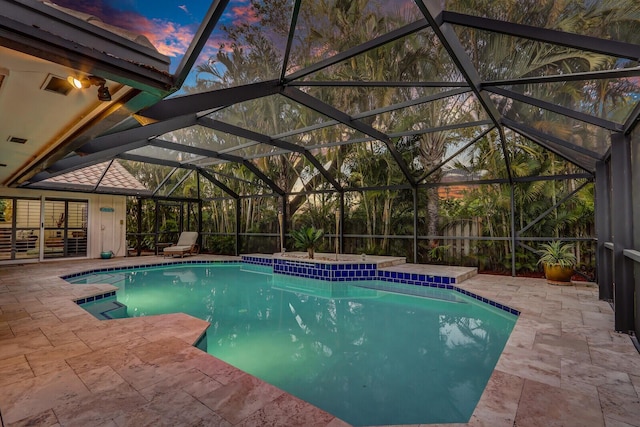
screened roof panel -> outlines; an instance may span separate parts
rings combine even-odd
[[[167,188],[168,193],[165,195],[173,197],[197,199],[198,197],[198,173],[193,170],[185,170],[180,170],[187,173],[181,174],[176,173],[174,177],[179,179],[172,188]],[[163,187],[159,190],[162,191]]]
[[[172,172],[174,168],[166,166],[143,162],[141,162],[118,159],[118,162],[145,187],[148,191],[153,191],[157,188],[164,178]]]
[[[322,69],[302,78],[302,82],[329,81],[360,82],[444,82],[455,83],[464,82],[462,75],[431,28],[426,28],[417,32]]]
[[[253,145],[244,147],[232,150],[228,152],[229,154],[241,157],[247,159],[259,158],[261,157],[277,155],[285,153],[289,153],[289,151],[271,145],[265,144],[255,144]]]
[[[562,2],[556,0],[512,1],[467,2],[454,0],[446,0],[444,9],[461,13],[532,26],[550,29],[637,44],[640,43],[640,35],[637,31],[637,18],[640,14],[640,5],[634,0],[616,0],[615,2],[570,0]]]
[[[339,148],[328,149],[324,148],[314,148],[309,150],[310,154],[318,160],[326,173],[328,175],[341,185],[339,177],[339,158],[340,160]],[[334,189],[331,183],[327,180],[323,178],[319,186],[319,190],[329,189],[333,190]]]
[[[586,171],[595,172],[597,160],[592,157],[586,155],[581,153],[577,153],[569,149],[554,142],[550,141],[544,141],[550,149],[554,150],[562,156],[567,159],[571,160],[578,166],[582,168]]]
[[[504,88],[521,94],[587,114],[621,124],[625,123],[633,109],[640,99],[638,95],[640,91],[639,78],[624,78],[620,79],[610,79],[548,83],[542,83],[523,85],[515,85]]]
[[[256,9],[253,4],[242,0],[231,0],[207,41],[203,50],[196,60],[180,93],[198,93],[211,90],[231,87],[278,78],[281,74],[282,66],[293,5],[293,0],[284,0],[273,3],[273,7],[264,7],[265,14]]]
[[[439,127],[462,124],[472,121],[484,120],[488,118],[477,102],[474,94],[470,92],[453,96],[378,114],[369,118],[373,127],[382,132],[391,133],[410,131],[426,130]]]
[[[317,0],[302,0],[300,10],[295,29],[290,61],[287,65],[287,74],[299,70],[369,41],[370,40],[402,27],[423,17],[414,3],[401,0],[373,0],[366,2],[337,2]]]
[[[202,148],[216,152],[224,152],[248,145],[252,145],[256,142],[247,139],[203,126],[195,125],[190,127],[179,129],[160,136],[159,139],[167,141],[173,142],[187,146]]]
[[[147,157],[152,159],[165,160],[183,163],[187,163],[200,157],[189,153],[162,148],[149,145],[144,147],[128,151],[124,154],[131,154],[131,155]]]
[[[327,117],[281,95],[275,95],[242,102],[210,114],[207,117],[262,134],[271,136],[312,125],[329,121]]]
[[[318,190],[326,186],[323,185],[326,181],[317,168],[307,162],[297,170],[297,178],[291,186],[289,190],[293,193],[311,190]]]
[[[561,158],[573,163],[586,171],[594,172],[597,160],[590,156],[581,152],[576,151],[548,138],[542,137],[534,137],[535,139],[530,139],[533,142],[540,145],[547,150]],[[518,139],[508,136],[515,133],[516,137],[520,136],[529,139],[527,134],[522,134],[517,131],[513,132],[509,129],[505,129],[505,133],[507,137],[508,144],[517,143]]]
[[[372,110],[388,106],[431,96],[442,93],[450,89],[448,88],[436,87],[397,87],[393,86],[385,87],[361,87],[325,86],[302,86],[298,88],[320,100],[353,116],[366,113]]]
[[[498,33],[467,27],[453,26],[478,72],[483,81],[490,81],[538,76],[549,76],[601,70],[612,70],[638,65],[635,62],[598,53]]]
[[[184,184],[184,181],[190,177],[193,171],[185,169],[177,169],[169,174],[160,184],[155,191],[155,195],[159,196],[170,197],[168,196],[176,197],[180,197],[186,195],[177,190]]]
[[[550,150],[541,146],[530,140],[514,132],[506,130],[506,132],[509,149],[512,154],[511,166],[515,177],[555,176],[570,173],[577,173],[586,172],[579,167],[569,162],[564,158]]]
[[[594,125],[530,105],[512,99],[499,97],[503,100],[501,110],[506,117],[515,121],[523,123],[539,131],[567,142],[571,144],[593,153],[597,157],[604,155],[608,148],[609,144],[609,132]]]
[[[450,160],[444,163],[441,169],[440,175],[441,173],[440,182],[445,178],[447,179],[443,182],[452,181],[476,181],[481,179],[494,178],[496,176],[490,176],[489,170],[474,168],[473,162],[479,154],[480,150],[474,146],[469,146]],[[438,171],[426,177],[426,182],[434,182],[434,176],[438,175]]]
[[[201,167],[208,166],[219,165],[227,163],[229,163],[225,160],[224,160],[216,158],[205,157],[201,157],[190,162],[192,165]]]
[[[321,147],[339,144],[355,139],[359,139],[367,136],[365,134],[343,124],[336,124],[338,125],[329,126],[283,138],[282,139],[286,141],[310,148]]]
[[[443,179],[448,176],[449,181],[457,180],[462,181],[466,180],[473,181],[484,179],[506,178],[506,169],[496,171],[495,167],[490,171],[484,165],[487,160],[504,164],[504,154],[501,147],[497,130],[493,130],[487,133],[488,126],[478,126],[473,128],[458,129],[421,134],[411,138],[417,153],[416,160],[420,171],[419,182],[444,182]]]
[[[249,180],[254,177],[242,177],[239,179],[234,179],[234,173],[237,173],[237,169],[236,165],[229,164],[231,165],[208,167],[204,169],[213,176],[217,180],[232,190],[237,191],[242,185],[253,186]],[[224,172],[217,171],[219,169]]]
[[[233,191],[240,195],[253,194],[261,194],[266,192],[270,193],[271,191],[251,172],[245,166],[238,166],[230,167],[230,165],[208,167],[204,169],[211,174],[214,178]]]

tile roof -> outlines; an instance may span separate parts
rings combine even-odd
[[[110,162],[105,162],[80,169],[47,179],[43,182],[81,185],[93,188],[99,181]],[[99,188],[115,188],[137,190],[147,190],[143,184],[141,183],[116,160],[114,160],[109,169],[100,182]]]

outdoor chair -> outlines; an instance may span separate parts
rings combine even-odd
[[[199,247],[196,242],[198,237],[198,232],[182,232],[176,244],[163,249],[163,254],[165,257],[168,256],[180,255],[181,259],[185,254],[197,254],[199,251]]]

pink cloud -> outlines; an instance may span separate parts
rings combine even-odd
[[[170,57],[176,57],[184,54],[192,40],[195,32],[194,27],[187,25],[181,25],[173,21],[162,19],[150,19],[134,11],[117,10],[100,1],[95,2],[89,1],[56,0],[60,6],[66,7],[96,16],[104,22],[122,29],[147,37],[159,52]]]
[[[259,21],[259,17],[255,13],[255,11],[251,5],[247,5],[245,6],[236,6],[231,8],[232,16],[234,17],[233,24],[237,25],[241,23],[251,24],[255,23]]]
[[[156,47],[160,53],[173,57],[183,55],[187,49],[193,38],[194,33],[191,28],[178,25],[172,22],[164,21],[158,21],[152,31],[142,33],[151,41],[151,43]]]

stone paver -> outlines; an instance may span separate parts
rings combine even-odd
[[[158,256],[103,260],[76,260],[0,267],[0,411],[5,425],[117,426],[164,425],[318,426],[343,427],[348,424],[193,347],[208,325],[205,321],[182,314],[176,314],[99,322],[75,304],[72,300],[112,289],[112,285],[73,286],[60,279],[60,275],[102,267],[148,264],[169,261]],[[562,287],[548,285],[544,280],[468,274],[464,271],[465,280],[457,286],[522,311],[475,412],[466,426],[640,426],[640,357],[629,336],[613,332],[613,314],[610,304],[597,300],[598,288],[588,283]],[[427,275],[443,271],[420,265],[405,264],[388,268]],[[191,259],[212,260],[219,257],[200,255]]]

